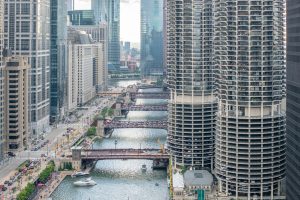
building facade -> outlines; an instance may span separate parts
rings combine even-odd
[[[107,22],[108,28],[108,67],[109,71],[118,71],[120,67],[120,0],[93,0],[91,1],[92,5],[92,9],[94,10],[96,23]]]
[[[281,184],[285,177],[285,113],[284,109],[285,87],[285,7],[284,0],[215,0],[215,40],[214,44],[215,66],[219,109],[217,115],[215,150],[215,169],[220,193],[240,199],[274,199],[281,195]]]
[[[56,0],[52,0],[50,4],[51,18],[50,24],[51,28],[50,54],[50,116],[50,123],[56,123],[63,117],[64,113],[64,106],[66,94],[65,87],[66,89],[66,81],[65,74],[66,76],[67,59],[65,59],[67,52],[67,6],[67,2],[63,1]]]
[[[4,82],[3,71],[4,65],[2,51],[4,47],[4,1],[0,1],[0,160],[2,160],[4,156],[5,150],[5,140],[4,113]]]
[[[80,30],[85,32],[91,36],[93,40],[94,43],[99,43],[101,44],[100,49],[96,48],[93,53],[97,54],[95,61],[95,66],[99,66],[95,69],[95,76],[96,88],[97,92],[100,92],[107,89],[108,75],[108,27],[106,23],[99,23],[99,24],[91,26],[72,26],[72,29]]]
[[[68,30],[69,45],[68,50],[68,65],[67,88],[67,108],[68,112],[72,112],[78,107],[85,105],[89,101],[93,99],[96,95],[97,83],[99,76],[101,79],[103,75],[98,71],[102,67],[102,61],[105,55],[103,54],[104,50],[104,46],[100,43],[95,43],[89,34],[85,33],[87,32],[77,30],[70,27]]]
[[[95,20],[94,11],[92,10],[71,10],[73,11],[68,11],[68,14],[71,25],[94,25],[96,24]]]
[[[300,67],[300,33],[300,1],[296,0],[288,0],[287,3],[287,171],[286,190],[287,200],[295,200],[300,199],[300,133],[300,104],[299,106],[300,98]]]
[[[141,0],[141,59],[141,72],[143,76],[156,75],[162,75],[164,70],[163,61],[164,56],[163,51],[163,43],[164,45],[163,38],[163,0]]]
[[[215,115],[217,108],[217,102],[215,96],[213,64],[213,19],[212,0],[206,0],[200,1],[196,0],[168,0],[166,5],[167,13],[167,75],[168,83],[171,95],[169,102],[169,113],[167,147],[172,156],[173,162],[175,166],[191,166],[200,169],[204,168],[209,170],[213,170],[214,144],[215,120]]]
[[[5,103],[5,119],[6,141],[6,148],[7,152],[16,152],[21,151],[28,147],[29,126],[28,125],[28,101],[29,93],[28,95],[29,87],[29,68],[28,59],[23,57],[5,57],[5,66],[4,71],[5,81],[4,85]]]
[[[31,138],[35,138],[44,132],[49,128],[50,98],[50,50],[50,0],[27,0],[25,1],[5,0],[5,10],[4,14],[5,32],[4,36],[5,40],[5,46],[10,49],[11,49],[14,56],[25,56],[29,58],[30,70],[30,85],[29,89],[30,95],[29,105],[30,105],[29,121],[31,122],[30,126],[32,134]]]

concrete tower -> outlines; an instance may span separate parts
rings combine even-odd
[[[213,61],[213,15],[212,0],[169,0],[166,2],[167,38],[167,74],[168,82],[171,93],[171,97],[169,105],[169,115],[167,145],[176,166],[193,166],[196,168],[206,168],[210,170],[213,168],[213,153],[214,155],[213,141],[215,129],[215,115],[217,108],[217,102],[215,96]]]
[[[285,176],[285,110],[283,101],[285,97],[285,26],[284,19],[285,7],[284,0],[215,0],[215,56],[216,76],[219,104],[218,114],[217,114],[215,171],[218,179],[219,191],[237,199],[271,199],[280,195],[281,183]]]

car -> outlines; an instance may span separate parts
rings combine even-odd
[[[7,189],[8,188],[3,186],[2,189],[2,191],[6,191]]]
[[[8,156],[13,157],[17,156],[12,152],[8,152],[8,154],[7,152]]]
[[[5,182],[4,180],[4,184],[8,184],[9,182],[7,179]]]
[[[46,157],[46,155],[45,154],[41,154],[41,157]]]
[[[7,185],[10,186],[13,184],[11,181],[10,182],[9,181]]]

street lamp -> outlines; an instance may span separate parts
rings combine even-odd
[[[118,142],[119,141],[115,140],[115,149],[116,151],[116,146]]]

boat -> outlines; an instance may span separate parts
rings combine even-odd
[[[87,172],[76,172],[72,174],[71,177],[75,177],[86,176],[90,174]]]
[[[142,170],[142,172],[146,172],[147,169],[146,164],[143,164],[141,168]]]
[[[73,184],[76,186],[93,186],[97,184],[97,183],[90,178],[88,178],[86,179],[74,182]]]
[[[155,186],[159,186],[159,184],[157,183],[155,183]]]

